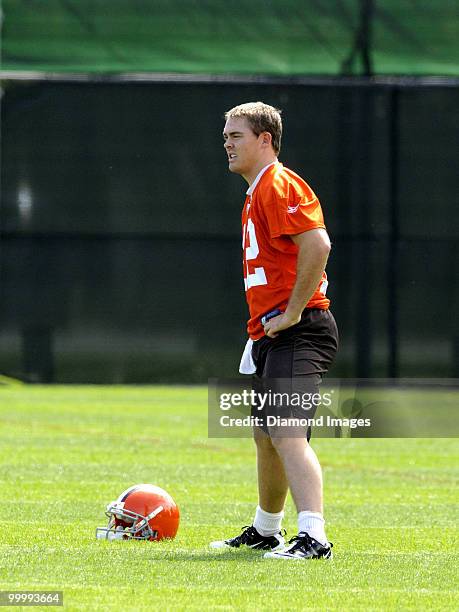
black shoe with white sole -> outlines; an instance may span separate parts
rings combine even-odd
[[[318,559],[322,558],[327,559],[332,559],[332,542],[324,545],[308,535],[307,533],[301,533],[289,541],[289,545],[284,550],[267,552],[263,558],[289,559]]]
[[[240,548],[242,545],[255,550],[265,550],[274,551],[282,549],[285,545],[285,541],[282,533],[280,532],[272,536],[265,537],[259,534],[257,530],[252,526],[244,526],[241,534],[231,539],[220,541],[215,541],[210,543],[210,548]]]

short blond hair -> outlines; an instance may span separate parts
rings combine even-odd
[[[277,156],[280,152],[282,132],[281,110],[275,108],[260,101],[241,104],[229,110],[225,114],[225,119],[245,117],[254,133],[257,137],[263,132],[267,132],[271,134],[272,138],[272,146]]]

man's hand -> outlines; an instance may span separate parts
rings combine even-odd
[[[298,248],[297,271],[297,277],[285,312],[269,320],[264,327],[265,334],[271,338],[275,338],[279,332],[296,324],[301,320],[301,315],[303,310],[313,294],[319,283],[326,265],[331,246],[329,238],[325,229],[318,228],[290,237]]]
[[[264,330],[267,337],[274,338],[277,336],[279,332],[292,326],[298,323],[301,319],[301,314],[294,318],[290,317],[286,312],[270,319],[264,326]]]

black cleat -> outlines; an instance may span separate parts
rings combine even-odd
[[[267,537],[260,535],[256,529],[252,526],[244,526],[242,529],[242,533],[234,538],[222,541],[215,541],[210,543],[210,548],[237,548],[244,546],[256,550],[265,550],[274,551],[282,549],[285,545],[285,541],[282,532]]]
[[[328,543],[327,545],[323,545],[306,533],[300,533],[299,535],[292,538],[289,542],[289,546],[283,550],[275,552],[273,551],[267,552],[264,556],[264,558],[288,559],[318,559],[322,558],[327,559],[332,559],[332,543]]]

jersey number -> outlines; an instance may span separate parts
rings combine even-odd
[[[266,285],[267,283],[266,275],[263,267],[256,267],[253,273],[249,273],[249,261],[255,259],[259,253],[259,249],[255,231],[255,227],[250,217],[247,222],[247,226],[244,225],[243,232],[243,249],[245,249],[246,277],[244,280],[245,290],[247,291],[249,288],[262,285]],[[246,247],[246,228],[249,241],[249,245]]]

